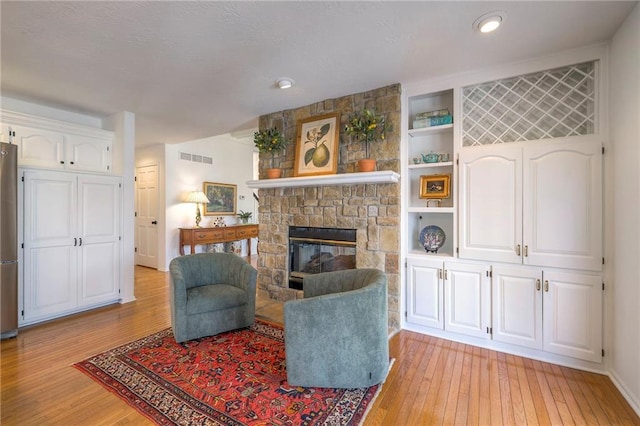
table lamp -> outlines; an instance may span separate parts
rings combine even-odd
[[[199,228],[201,220],[200,203],[204,203],[208,204],[210,201],[202,191],[191,191],[187,196],[185,202],[192,203],[196,203],[196,217],[195,219],[196,223],[196,227]]]

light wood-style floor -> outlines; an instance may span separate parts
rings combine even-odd
[[[395,362],[387,379],[366,420],[365,425],[475,424],[479,425],[520,424],[628,424],[640,425],[640,420],[606,376],[592,374],[405,331],[401,331],[390,339],[390,350]],[[1,372],[0,425],[100,425],[151,424],[147,419],[72,366],[77,361],[168,327],[170,323],[168,304],[168,274],[136,266],[136,301],[125,305],[115,305],[20,330],[19,337],[1,342]],[[256,315],[272,321],[282,322],[282,304],[259,296]]]

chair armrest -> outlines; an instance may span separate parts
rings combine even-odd
[[[351,269],[308,275],[304,277],[304,299],[323,295],[344,292],[358,289],[377,281],[386,283],[387,279],[385,274],[381,271],[377,269]]]

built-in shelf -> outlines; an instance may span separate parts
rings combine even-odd
[[[411,137],[430,135],[441,133],[450,132],[453,130],[453,124],[446,124],[444,125],[427,127],[414,129],[410,129],[408,132]]]
[[[424,206],[426,207],[408,207],[408,212],[411,213],[453,213],[455,208],[451,207],[428,207]]]
[[[348,173],[329,175],[311,176],[271,179],[251,180],[246,182],[249,188],[265,189],[276,188],[341,185],[383,183],[398,183],[400,178],[398,173],[391,171],[376,171],[374,172],[368,172]]]
[[[407,167],[410,169],[420,169],[431,168],[442,167],[453,166],[453,162],[451,160],[447,162],[423,163],[416,164],[412,164]]]

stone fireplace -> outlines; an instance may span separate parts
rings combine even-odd
[[[279,187],[259,190],[259,233],[258,288],[267,291],[272,299],[284,301],[302,297],[302,291],[289,286],[291,267],[289,237],[290,227],[336,228],[355,231],[355,264],[357,268],[379,268],[388,276],[389,332],[398,331],[400,323],[399,301],[400,235],[400,185],[396,183],[363,183],[358,184],[297,187]],[[370,145],[370,151],[377,161],[377,170],[389,170],[400,173],[400,85],[396,84],[371,91],[328,100],[300,108],[273,113],[260,117],[259,128],[279,127],[291,142],[286,151],[275,157],[275,166],[283,169],[283,177],[293,177],[293,171],[297,121],[309,117],[336,112],[340,113],[340,131],[338,174],[356,172],[356,161],[365,157],[365,145],[361,142],[352,142],[342,130],[350,114],[354,111],[369,108],[386,115],[394,127],[384,142],[375,142]],[[271,167],[271,156],[261,154],[259,167],[260,179],[265,179],[265,169]]]

